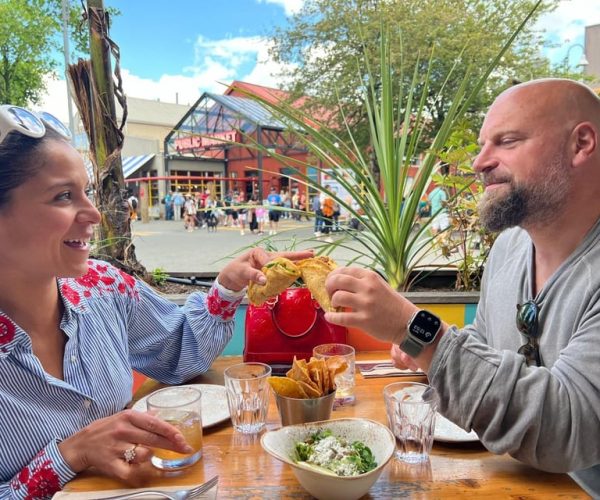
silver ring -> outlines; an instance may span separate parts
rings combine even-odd
[[[130,464],[135,460],[136,454],[136,449],[138,445],[137,444],[127,449],[123,452],[123,457],[124,461],[128,464]]]

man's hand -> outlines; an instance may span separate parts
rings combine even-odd
[[[419,309],[387,284],[380,275],[372,271],[355,267],[337,268],[329,274],[326,283],[327,292],[332,296],[332,306],[345,308],[342,312],[328,312],[325,316],[326,320],[334,324],[360,328],[379,340],[397,343],[404,338],[406,324],[414,312]]]

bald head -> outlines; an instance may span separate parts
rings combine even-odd
[[[531,114],[531,118],[539,118],[547,123],[562,124],[569,128],[580,122],[589,121],[600,131],[600,98],[588,86],[576,81],[565,79],[539,79],[517,85],[508,89],[498,96],[490,110],[497,105],[509,104],[518,107],[523,111]]]

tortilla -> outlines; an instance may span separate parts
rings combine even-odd
[[[319,304],[323,311],[328,312],[335,312],[341,310],[332,306],[330,297],[325,287],[325,281],[329,273],[338,266],[334,262],[330,257],[324,256],[316,257],[302,260],[297,263],[301,273],[302,279],[310,291],[313,297]]]
[[[297,266],[290,260],[282,257],[278,257],[263,266],[262,271],[266,278],[266,283],[261,285],[251,281],[248,288],[248,298],[251,304],[260,306],[267,300],[280,294],[293,284],[300,276],[300,272]]]
[[[268,381],[274,391],[278,394],[285,397],[300,399],[306,399],[308,396],[301,386],[299,382],[291,378],[285,377],[269,377]]]

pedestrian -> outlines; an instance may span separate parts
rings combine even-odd
[[[320,194],[318,193],[314,195],[312,203],[312,210],[315,215],[315,219],[314,234],[317,237],[321,236],[321,233],[323,225]]]
[[[182,193],[178,191],[176,191],[173,196],[174,218],[175,221],[181,221],[182,217],[183,206],[185,202],[185,199]]]
[[[279,208],[282,204],[281,197],[277,192],[275,187],[271,187],[270,192],[267,198],[268,203],[269,207],[268,215],[269,223],[269,235],[276,235],[278,231],[279,220],[281,215]]]
[[[449,223],[448,210],[446,205],[447,199],[447,195],[443,187],[438,185],[430,192],[428,196],[431,209],[432,221],[431,219],[430,226],[431,230],[434,235],[444,231],[449,227]]]

